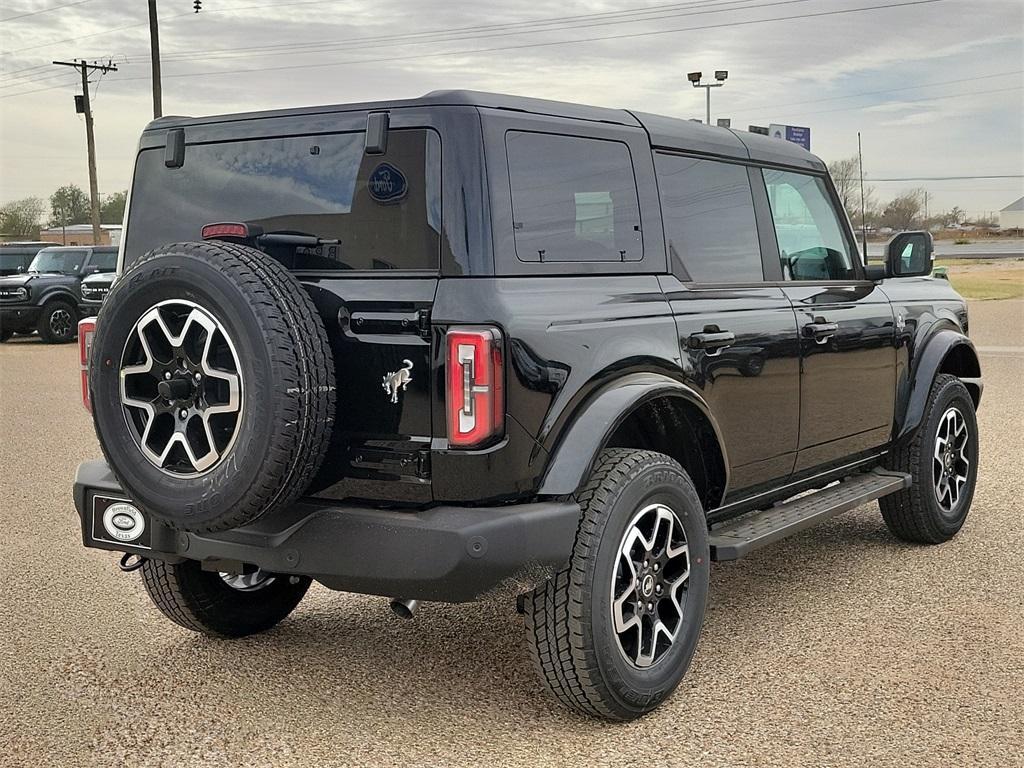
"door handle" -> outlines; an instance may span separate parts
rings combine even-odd
[[[715,356],[721,353],[722,350],[732,345],[735,341],[735,334],[729,331],[703,331],[705,332],[693,333],[688,338],[688,346],[692,349],[704,349],[709,356]]]
[[[809,337],[813,338],[818,344],[824,344],[838,332],[838,323],[825,321],[824,318],[815,318],[815,321],[804,326],[804,334]]]

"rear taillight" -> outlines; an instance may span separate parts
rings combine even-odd
[[[81,392],[83,405],[87,411],[92,412],[88,383],[89,357],[96,328],[96,317],[81,319],[78,324],[78,337],[80,364]]]
[[[502,434],[504,421],[503,365],[501,333],[495,328],[452,328],[447,332],[446,400],[447,406],[448,438],[449,446],[463,448],[480,446]]]

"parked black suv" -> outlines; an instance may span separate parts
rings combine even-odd
[[[117,273],[113,271],[108,272],[99,272],[86,276],[79,285],[80,298],[78,306],[79,316],[84,317],[94,316],[98,313],[103,301],[108,293]]]
[[[28,268],[27,273],[0,278],[0,341],[5,341],[14,333],[30,333],[36,329],[45,342],[60,343],[71,341],[75,338],[79,313],[79,285],[85,276],[101,272],[113,273],[117,259],[117,248],[108,246],[84,247],[49,247],[38,251]]]
[[[20,274],[27,271],[33,259],[40,249],[50,246],[53,243],[38,241],[19,241],[13,242],[0,243],[0,277],[10,275]]]
[[[794,145],[766,137],[640,113],[478,93],[440,91],[416,100],[153,122],[140,139],[119,275],[95,323],[83,320],[82,349],[92,351],[86,390],[105,460],[82,464],[73,487],[85,546],[124,551],[123,568],[139,567],[152,601],[170,620],[189,629],[232,638],[268,629],[290,613],[314,579],[329,588],[395,597],[395,611],[411,616],[419,600],[461,602],[497,595],[518,596],[535,665],[553,695],[580,713],[630,719],[656,707],[678,684],[695,650],[707,596],[710,561],[729,560],[875,498],[892,533],[911,543],[945,542],[960,530],[970,507],[977,471],[981,370],[967,331],[966,304],[944,279],[931,279],[931,240],[926,233],[901,233],[889,244],[886,265],[865,267],[822,161]]]

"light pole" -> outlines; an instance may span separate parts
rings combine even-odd
[[[687,78],[694,88],[704,88],[706,92],[706,124],[711,126],[711,102],[710,89],[723,86],[728,76],[728,71],[720,70],[715,72],[715,83],[701,83],[702,72],[694,72],[688,73]]]

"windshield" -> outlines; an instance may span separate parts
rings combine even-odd
[[[29,268],[29,272],[68,274],[76,274],[80,269],[86,256],[86,250],[71,249],[73,250],[42,250],[34,258]]]
[[[125,248],[125,266],[152,249],[167,243],[198,240],[205,224],[237,221],[265,234],[304,236],[308,242],[266,241],[260,246],[293,270],[436,270],[439,262],[441,197],[440,136],[425,129],[392,129],[384,154],[366,154],[364,132],[264,138],[187,146],[183,167],[166,168],[163,149],[143,150],[138,157]]]

